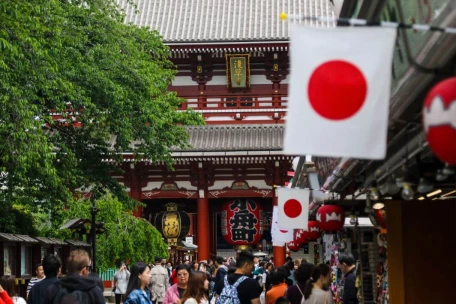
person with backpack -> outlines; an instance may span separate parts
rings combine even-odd
[[[261,290],[257,281],[250,278],[254,269],[254,256],[251,252],[245,251],[241,251],[236,261],[236,269],[233,274],[228,274],[224,279],[224,287],[223,287],[215,292],[219,295],[216,300],[216,304],[260,304],[260,290]]]
[[[44,257],[42,262],[44,273],[46,277],[45,279],[33,285],[30,291],[27,301],[28,304],[43,304],[48,303],[48,287],[60,281],[58,277],[61,272],[62,263],[58,255],[49,254]]]
[[[67,276],[61,279],[49,287],[48,292],[50,297],[47,303],[50,304],[71,304],[75,303],[82,304],[105,304],[103,293],[96,281],[88,277],[91,263],[88,252],[82,249],[76,249],[71,252],[67,262]]]
[[[126,300],[123,304],[152,304],[151,297],[151,293],[147,287],[151,279],[151,274],[150,269],[148,265],[142,262],[136,262],[131,269],[131,275],[128,283],[126,295]]]

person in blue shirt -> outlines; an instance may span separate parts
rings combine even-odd
[[[126,300],[123,304],[152,304],[150,292],[147,287],[151,280],[151,276],[150,269],[148,265],[142,262],[136,262],[131,269],[131,273],[129,281],[127,287],[126,296]]]

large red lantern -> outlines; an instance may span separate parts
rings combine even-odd
[[[320,224],[316,221],[308,221],[308,231],[305,231],[303,232],[305,241],[306,240],[313,241],[318,239],[321,235],[321,231],[319,225]]]
[[[262,210],[261,206],[251,199],[237,199],[235,200],[224,203],[222,207],[222,218],[221,222],[222,230],[222,234],[227,242],[232,245],[250,245],[258,243],[261,239],[264,227],[260,214]]]
[[[300,244],[295,241],[292,241],[287,243],[287,246],[290,251],[295,252],[299,251],[299,250],[301,246]]]
[[[441,161],[452,165],[456,165],[456,77],[452,77],[439,83],[431,89],[426,98],[424,103],[423,114],[423,123],[424,129],[427,135],[427,140],[433,152]]]
[[[338,231],[342,229],[344,225],[345,221],[345,212],[341,207],[333,205],[324,205],[319,208],[316,216],[319,226],[322,231]]]

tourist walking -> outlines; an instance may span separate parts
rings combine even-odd
[[[193,271],[190,275],[187,287],[181,300],[181,303],[186,304],[208,304],[208,290],[209,286],[208,273],[201,271]]]
[[[7,291],[4,290],[1,284],[0,285],[0,304],[14,304],[14,303],[11,297],[8,295]]]
[[[28,284],[27,287],[26,294],[26,298],[28,299],[31,288],[37,283],[45,279],[45,275],[42,264],[37,264],[34,269],[35,271],[36,277],[32,277],[32,278]]]
[[[303,263],[298,266],[294,273],[295,278],[297,283],[294,285],[288,288],[286,293],[286,297],[290,302],[292,304],[300,304],[302,300],[306,283],[311,277],[314,265],[310,263]]]
[[[332,292],[328,289],[331,283],[331,269],[329,265],[324,264],[320,264],[315,266],[312,272],[312,276],[311,277],[306,284],[304,291],[304,295],[301,304],[334,304]]]
[[[167,291],[164,299],[162,304],[179,304],[182,297],[187,287],[190,273],[191,271],[190,265],[184,264],[180,264],[175,269],[178,282],[170,287],[169,287]]]
[[[341,254],[339,257],[339,265],[338,265],[344,276],[343,281],[343,304],[358,304],[359,302],[357,297],[356,276],[356,271],[355,260],[352,254]]]
[[[142,262],[136,262],[131,268],[131,272],[130,279],[127,286],[126,297],[124,304],[153,304],[151,300],[151,294],[147,287],[151,279],[151,274],[150,269],[148,265]]]
[[[77,300],[74,292],[78,291],[85,300],[90,304],[104,304],[105,302],[102,290],[98,285],[96,281],[88,277],[91,263],[88,252],[82,249],[76,249],[71,252],[67,262],[67,275],[55,283],[49,286],[48,290],[49,294],[49,303],[62,304],[72,303]]]
[[[26,302],[24,298],[18,296],[18,294],[16,290],[16,277],[11,275],[5,275],[0,278],[0,284],[2,287],[13,301],[14,304],[26,304]]]
[[[130,273],[127,268],[125,262],[121,261],[119,265],[119,269],[115,272],[113,279],[113,280],[115,299],[116,304],[120,304],[121,300],[125,302],[125,296],[129,279],[130,277]]]
[[[48,254],[43,258],[42,265],[45,276],[45,279],[33,285],[28,296],[27,303],[30,304],[43,304],[48,303],[49,296],[48,291],[48,287],[58,282],[59,280],[58,276],[60,275],[61,271],[62,264],[58,255]]]
[[[150,271],[151,275],[151,282],[150,280],[151,287],[152,301],[156,304],[161,304],[165,296],[166,292],[169,287],[169,280],[168,271],[162,265],[162,258],[156,257],[155,260],[155,267]]]

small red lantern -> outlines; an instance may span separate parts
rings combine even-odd
[[[301,246],[300,244],[295,241],[292,241],[287,243],[287,246],[290,251],[295,252],[299,251],[299,250]]]
[[[306,240],[311,240],[309,241],[317,240],[321,235],[321,231],[319,227],[319,223],[316,221],[308,221],[308,231],[305,231],[303,232],[305,241]]]
[[[324,205],[319,208],[316,216],[319,226],[322,231],[338,231],[342,229],[344,225],[345,221],[345,214],[344,210],[340,207],[335,205]]]
[[[304,233],[305,231],[302,229],[296,229],[294,232],[294,241],[299,244],[303,244],[306,243],[306,239],[303,237],[305,236]]]
[[[441,82],[432,88],[425,99],[423,111],[423,123],[424,129],[427,135],[427,140],[433,152],[441,161],[452,165],[456,165],[456,77],[452,77]]]
[[[222,234],[227,242],[232,245],[250,245],[257,244],[261,239],[264,230],[263,223],[260,215],[262,210],[261,206],[251,199],[238,199],[224,203],[222,207],[222,219],[221,223],[222,229]]]
[[[386,211],[383,209],[379,210],[374,210],[375,215],[377,219],[377,221],[381,228],[385,229],[387,228],[386,219]]]

